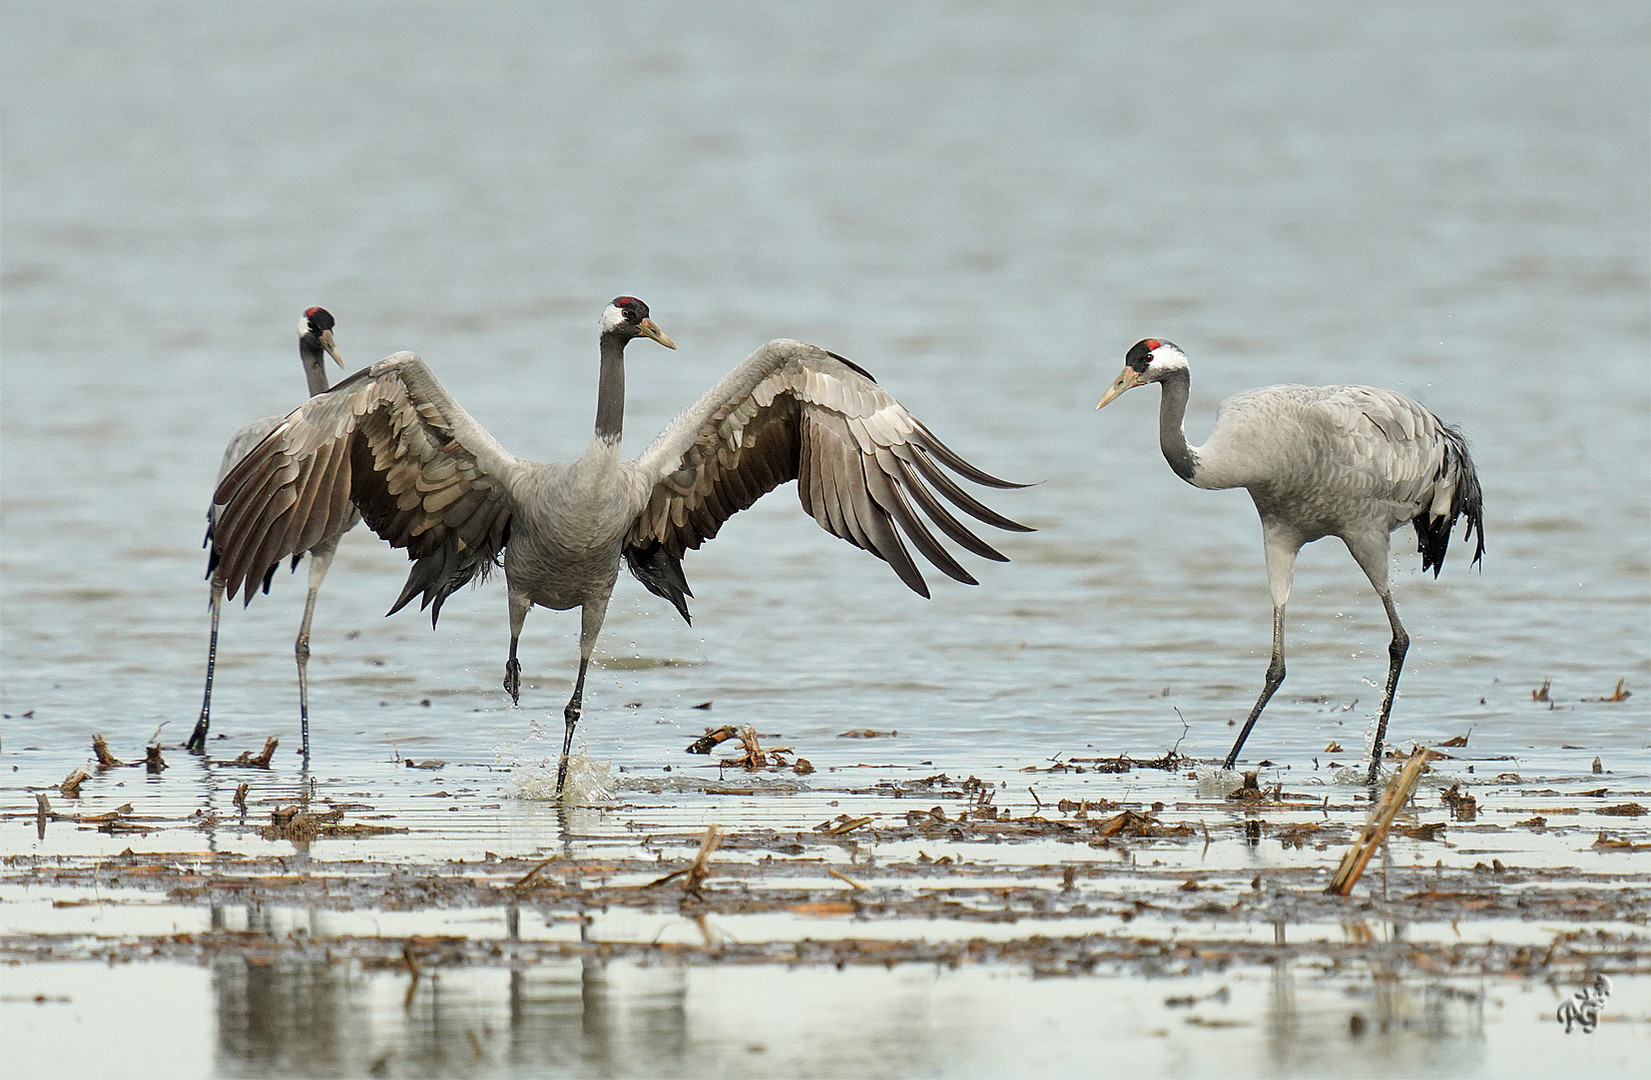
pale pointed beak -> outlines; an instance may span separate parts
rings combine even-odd
[[[1098,410],[1106,405],[1129,389],[1145,382],[1141,374],[1131,367],[1127,365],[1094,407]]]
[[[345,367],[331,330],[326,330],[320,336],[320,341],[324,349],[340,367]]]
[[[643,318],[636,328],[644,335],[649,337],[665,347],[672,349],[676,348],[673,341],[661,331],[651,318]]]

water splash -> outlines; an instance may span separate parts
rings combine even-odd
[[[495,754],[495,764],[509,772],[511,797],[527,801],[557,801],[556,786],[560,760],[560,737],[549,732],[535,721],[522,741],[501,747]],[[615,782],[614,772],[611,766],[592,757],[582,745],[576,745],[569,757],[567,774],[561,801],[565,805],[593,804],[611,801]]]

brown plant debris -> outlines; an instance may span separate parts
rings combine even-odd
[[[269,737],[262,751],[254,757],[249,751],[244,751],[234,760],[225,764],[233,767],[243,767],[268,769],[279,741],[276,737]]]
[[[1189,824],[1167,825],[1147,815],[1131,810],[1126,810],[1094,826],[1094,833],[1102,837],[1122,836],[1129,837],[1171,837],[1192,835],[1196,830]]]
[[[1283,800],[1282,781],[1264,789],[1259,786],[1257,771],[1245,771],[1240,787],[1227,794],[1226,799],[1248,803],[1279,802]]]
[[[1469,738],[1468,734],[1462,734],[1435,744],[1437,747],[1454,748],[1467,747]]]
[[[110,751],[105,740],[100,733],[93,737],[92,747],[99,769],[106,769],[124,766],[125,763],[114,757]]]
[[[1586,697],[1581,700],[1585,702],[1602,702],[1607,703],[1624,701],[1632,696],[1632,692],[1625,690],[1625,680],[1619,678],[1611,695],[1600,697]]]
[[[90,778],[90,773],[85,768],[77,768],[64,779],[59,786],[59,790],[67,798],[78,798],[80,794],[80,788],[83,782]]]
[[[547,858],[534,865],[529,871],[514,882],[513,887],[519,888],[524,887],[542,871],[552,863],[562,859],[562,855],[558,853]],[[661,882],[657,881],[649,884],[657,884]]]
[[[111,811],[94,815],[78,815],[74,820],[80,824],[104,825],[114,823],[124,816],[132,813],[134,809],[132,803],[125,803]]]
[[[864,890],[866,886],[841,872],[833,868],[828,867],[826,871],[829,875],[844,882],[856,890]]]
[[[1178,753],[1173,749],[1154,759],[1136,759],[1128,755],[1112,757],[1088,757],[1074,756],[1058,762],[1047,769],[1027,769],[1022,771],[1064,772],[1069,770],[1080,774],[1087,771],[1105,774],[1127,773],[1136,768],[1157,769],[1167,771],[1177,770],[1191,763],[1192,759]]]
[[[1645,807],[1637,802],[1630,802],[1622,804],[1598,808],[1595,813],[1603,815],[1634,817],[1643,816],[1646,812]]]
[[[320,837],[360,837],[404,833],[410,831],[403,827],[370,825],[358,823],[346,824],[342,822],[345,807],[336,807],[324,812],[307,811],[295,804],[278,807],[272,812],[270,825],[262,829],[262,836],[271,840],[307,841]]]
[[[1262,796],[1259,785],[1257,771],[1243,771],[1241,786],[1226,795],[1228,799],[1249,801],[1254,800],[1259,800]]]
[[[1374,853],[1384,841],[1398,812],[1411,798],[1429,761],[1436,755],[1426,748],[1418,748],[1389,782],[1380,801],[1372,811],[1358,839],[1343,858],[1325,892],[1332,895],[1348,896]]]
[[[1274,836],[1284,847],[1300,849],[1307,840],[1323,830],[1323,826],[1315,822],[1306,822],[1284,826],[1276,830]]]
[[[695,859],[687,869],[682,882],[683,891],[699,899],[703,899],[702,886],[709,872],[710,858],[721,841],[721,832],[718,824],[708,826]]]
[[[1094,799],[1086,799],[1082,800],[1062,799],[1056,805],[1057,810],[1063,813],[1073,813],[1077,819],[1086,819],[1091,811],[1106,811],[1114,808],[1117,804],[1104,798]]]
[[[240,812],[244,814],[247,808],[247,799],[250,789],[250,784],[243,782],[238,785],[233,798],[233,804]]]
[[[145,763],[146,771],[151,774],[158,774],[167,767],[162,756],[160,745],[153,744],[146,747],[146,758]]]
[[[1441,792],[1441,800],[1449,809],[1453,817],[1459,821],[1471,821],[1475,819],[1477,811],[1477,804],[1473,795],[1460,792],[1460,783],[1456,783]]]
[[[847,815],[840,815],[835,819],[814,826],[815,831],[834,836],[844,834],[868,824],[874,819],[870,816],[852,818]]]
[[[157,831],[158,827],[139,823],[130,819],[134,809],[132,803],[125,803],[112,811],[101,814],[76,816],[74,820],[78,825],[95,827],[97,831],[112,835],[119,833],[148,833]]]
[[[1540,687],[1532,691],[1531,694],[1533,701],[1542,702],[1550,702],[1550,697],[1551,679],[1545,678]]]
[[[729,759],[728,763],[753,771],[766,767],[789,768],[790,764],[783,756],[793,752],[791,747],[787,746],[764,751],[760,745],[755,727],[744,724],[737,733],[742,745],[742,752],[733,758]]]
[[[707,728],[705,734],[697,739],[686,748],[686,753],[706,755],[710,753],[713,748],[722,742],[740,736],[738,731],[733,725],[723,725],[715,728]]]

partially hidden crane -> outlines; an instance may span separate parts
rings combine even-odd
[[[353,511],[327,523],[327,527],[300,538],[301,542],[291,553],[294,570],[305,553],[310,556],[307,597],[295,645],[299,691],[302,755],[309,758],[307,679],[310,629],[318,593],[335,554],[339,538],[361,519]],[[209,549],[207,577],[211,580],[210,612],[211,630],[202,708],[195,726],[185,745],[189,751],[203,753],[209,730],[211,699],[225,581],[219,572],[219,550],[213,541],[217,523],[217,508],[209,507],[205,544]],[[324,308],[311,307],[305,311],[299,325],[299,351],[311,396],[325,392],[329,385],[324,364],[328,355],[342,368],[343,363],[334,339],[335,318]],[[219,481],[248,453],[284,421],[279,415],[249,422],[232,437],[225,450],[218,473]],[[261,585],[266,593],[277,564],[266,566]],[[253,591],[249,583],[246,596],[249,601]]]

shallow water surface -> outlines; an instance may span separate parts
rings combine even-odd
[[[1577,874],[1588,890],[1633,860],[1645,820],[1597,808],[1651,801],[1651,20],[1641,5],[6,5],[0,37],[0,853],[65,861],[61,893],[35,860],[2,887],[7,993],[71,1000],[23,1006],[7,999],[6,1028],[57,1040],[109,1002],[157,988],[194,995],[168,1072],[1067,1072],[1116,1045],[1129,1072],[1309,1072],[1324,1034],[1381,994],[1406,1016],[1393,1045],[1439,1051],[1414,1072],[1541,1072],[1581,1038],[1528,1021],[1587,964],[1541,992],[1236,961],[1232,978],[1167,971],[1161,985],[1120,976],[1043,982],[1025,957],[943,969],[691,964],[640,954],[432,966],[404,1008],[407,972],[343,947],[336,969],[310,951],[260,967],[232,948],[106,970],[52,958],[28,960],[35,940],[81,935],[136,950],[210,931],[221,907],[123,891],[114,924],[99,924],[97,870],[127,850],[187,867],[221,858],[378,862],[444,880],[459,859],[632,858],[658,828],[687,858],[707,824],[733,837],[810,830],[840,814],[898,820],[911,806],[878,784],[974,775],[1015,817],[1099,796],[1224,832],[1213,838],[1235,889],[1260,872],[1326,874],[1363,815],[1353,785],[1385,676],[1388,632],[1379,603],[1343,549],[1309,545],[1299,563],[1287,630],[1289,678],[1245,749],[1264,784],[1339,807],[1334,844],[1273,847],[1251,867],[1241,819],[1191,769],[1105,778],[1047,770],[1077,758],[1221,757],[1259,688],[1270,641],[1269,603],[1254,510],[1242,493],[1191,489],[1156,448],[1154,391],[1093,414],[1128,345],[1149,334],[1178,342],[1196,370],[1187,432],[1196,443],[1223,396],[1256,384],[1371,382],[1415,397],[1463,426],[1484,481],[1488,554],[1472,569],[1459,536],[1437,581],[1395,542],[1395,596],[1413,642],[1390,729],[1390,745],[1469,737],[1440,778],[1476,791],[1493,828],[1453,823],[1453,847],[1414,842],[1396,865],[1504,865]],[[434,633],[416,611],[383,619],[406,564],[362,529],[345,538],[316,613],[310,669],[314,756],[299,762],[292,640],[304,576],[279,574],[269,596],[225,613],[207,760],[173,750],[198,712],[207,631],[200,544],[210,483],[225,439],[246,420],[296,403],[292,340],[299,312],[322,303],[350,367],[416,349],[506,447],[526,457],[577,455],[588,437],[602,304],[639,295],[680,350],[632,348],[626,421],[632,452],[739,358],[767,339],[798,336],[856,359],[951,445],[991,473],[1037,485],[987,501],[1039,530],[991,537],[1011,562],[962,558],[982,584],[971,589],[930,574],[933,599],[909,593],[882,564],[815,528],[786,487],[733,521],[688,561],[695,622],[689,627],[627,577],[619,586],[585,696],[589,807],[537,802],[571,685],[576,618],[534,611],[522,650],[523,708],[499,689],[508,639],[498,580],[452,597]],[[756,776],[683,754],[708,724],[750,725],[816,772]],[[966,855],[1057,888],[1073,845],[969,838]],[[267,828],[287,805],[346,809],[344,821],[407,831],[306,842]],[[169,765],[98,772],[76,800],[55,791],[97,735],[129,761],[158,741]],[[359,1045],[317,1026],[310,1043],[278,1025],[309,1001],[372,1027]],[[1162,999],[1226,990],[1240,1027],[1188,1022]],[[942,857],[926,839],[885,835],[867,850],[906,866]],[[1618,948],[1619,1002],[1644,993],[1640,946]],[[795,916],[748,912],[756,938],[805,937]],[[1123,899],[1060,932],[1103,937],[1119,931]],[[414,936],[480,932],[440,904]],[[1155,855],[1161,875],[1198,870],[1201,855],[1173,844]],[[388,918],[360,889],[321,906]],[[281,741],[269,770],[227,764]],[[622,930],[699,934],[691,919]],[[73,1071],[59,1056],[17,1058],[40,1071]]]

